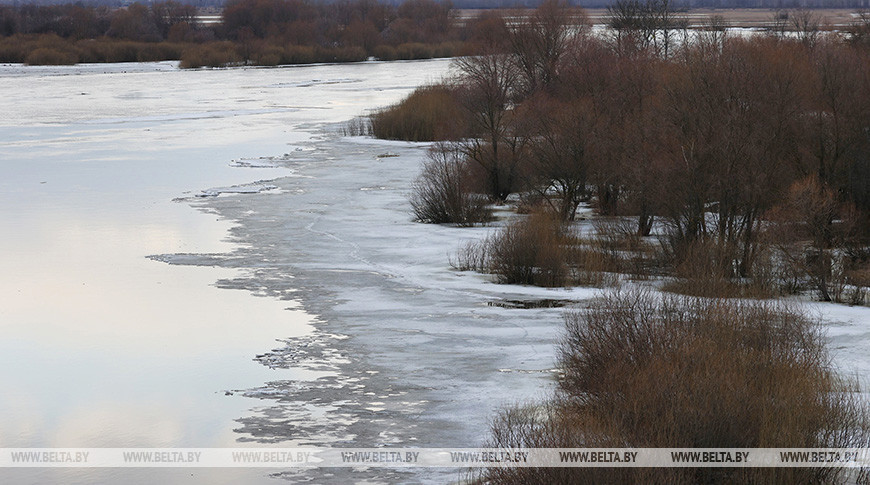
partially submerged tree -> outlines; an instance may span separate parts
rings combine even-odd
[[[587,186],[591,153],[588,148],[593,131],[594,120],[586,100],[578,100],[572,104],[562,103],[547,96],[542,95],[528,102],[519,115],[528,121],[529,145],[529,169],[528,188],[539,196],[559,219],[565,221],[573,221],[578,207],[583,200],[587,198]]]
[[[616,50],[622,55],[630,56],[642,51],[651,50],[655,55],[667,58],[672,54],[674,45],[677,39],[675,35],[678,31],[687,29],[687,20],[677,15],[670,0],[618,0],[607,7],[608,17],[608,25],[611,29]]]

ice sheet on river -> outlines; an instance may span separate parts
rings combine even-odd
[[[264,401],[254,414],[239,419],[240,440],[289,445],[354,446],[477,446],[486,435],[489,420],[501,406],[541,397],[552,383],[555,344],[562,327],[560,304],[527,309],[499,302],[545,301],[581,302],[595,295],[594,289],[546,289],[492,284],[485,276],[453,271],[446,260],[462,239],[477,237],[493,228],[460,228],[413,223],[405,196],[425,154],[427,144],[389,143],[332,135],[307,147],[305,160],[281,163],[302,176],[268,181],[281,192],[276,197],[224,193],[222,197],[194,200],[195,206],[236,222],[229,239],[239,245],[231,254],[160,258],[170,263],[217,265],[246,269],[246,277],[217,282],[220,287],[247,289],[262,295],[293,299],[317,319],[315,334],[284,341],[284,345],[255,357],[268,368],[303,367],[329,373],[313,381],[275,381],[254,389],[228,389],[229,393],[246,395]],[[414,475],[413,480],[443,482],[456,471],[424,470]],[[380,469],[368,476],[391,481],[407,475]],[[332,470],[334,481],[364,478],[356,472]]]

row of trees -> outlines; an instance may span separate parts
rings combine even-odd
[[[590,35],[588,30],[573,28],[583,13],[548,2],[524,24],[504,29],[488,55],[457,59],[458,76],[449,83],[455,104],[467,115],[454,132],[441,133],[455,140],[468,181],[463,184],[501,203],[514,193],[549,209],[565,221],[573,220],[580,202],[591,199],[601,216],[633,216],[638,236],[660,235],[664,256],[672,268],[685,268],[724,279],[743,280],[789,267],[791,276],[779,275],[779,280],[800,280],[815,289],[823,300],[840,299],[845,276],[864,286],[870,218],[870,51],[860,42],[836,36],[729,38],[722,30],[699,30],[677,47],[662,48],[660,29],[655,43],[635,24],[624,24],[608,38]]]
[[[7,36],[18,34],[54,34],[63,38],[78,40],[105,36],[133,41],[154,42],[171,39],[182,40],[183,36],[181,31],[197,27],[196,18],[197,12],[195,7],[177,2],[173,0],[154,3],[147,6],[137,3],[123,9],[110,9],[106,7],[86,7],[79,4],[70,4],[51,6],[26,5],[18,7],[0,6],[0,35]]]
[[[866,0],[684,0],[680,2],[680,8],[738,8],[767,9],[790,8],[866,8],[870,6]],[[462,9],[490,9],[537,8],[542,2],[538,0],[457,0],[453,2],[455,8]],[[79,3],[89,6],[121,7],[129,3],[124,0],[87,0]],[[571,1],[570,4],[590,8],[606,8],[612,4],[612,0],[585,0],[581,1]],[[221,7],[225,5],[225,0],[184,0],[183,3],[199,7]],[[29,4],[40,5],[61,5],[69,2],[67,0],[30,0]],[[396,6],[402,3],[401,0],[386,0],[385,4]],[[22,2],[15,0],[2,0],[0,4],[12,4],[17,5]]]
[[[327,4],[304,0],[231,0],[226,4],[223,15],[222,34],[231,39],[257,38],[262,39],[272,38],[299,45],[337,43],[371,49],[380,44],[396,45],[409,42],[436,43],[459,39],[459,32],[453,25],[450,2],[443,3],[430,0],[408,0],[396,7],[373,0],[356,0]]]
[[[473,41],[476,24],[474,20],[465,23],[457,22],[449,2],[430,0],[407,0],[397,6],[375,0],[354,0],[326,3],[309,0],[230,0],[224,7],[221,22],[206,24],[199,23],[195,7],[170,0],[147,5],[136,3],[124,8],[88,7],[77,5],[0,7],[0,61],[22,62],[35,49],[72,52],[86,50],[86,46],[75,46],[84,40],[100,38],[105,41],[149,43],[213,43],[207,48],[187,46],[183,49],[203,56],[222,57],[227,62],[242,62],[252,64],[298,63],[337,60],[363,60],[370,56],[384,59],[441,57],[473,52],[475,48],[467,41]],[[83,61],[95,56],[78,54]],[[231,46],[216,42],[233,42]],[[180,49],[170,49],[165,52],[176,52]]]

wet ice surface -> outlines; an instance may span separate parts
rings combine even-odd
[[[290,292],[308,314],[316,315],[312,334],[290,339],[256,359],[269,368],[300,368],[331,372],[316,380],[283,379],[232,392],[261,399],[264,405],[253,415],[240,419],[241,440],[263,443],[364,447],[395,446],[470,447],[482,444],[490,420],[501,406],[543,397],[552,384],[554,347],[561,330],[563,304],[579,304],[596,293],[590,289],[545,289],[491,284],[486,276],[454,272],[447,264],[447,257],[463,239],[479,237],[493,228],[460,228],[412,223],[406,196],[428,146],[331,135],[327,128],[322,139],[311,142],[304,155],[282,161],[297,176],[272,180],[281,193],[191,200],[196,207],[239,222],[230,232],[237,249],[221,256],[163,255],[163,261],[180,264],[219,264],[224,267],[253,269],[246,277],[221,280],[218,286],[280,297]],[[457,470],[385,471],[337,470],[286,472],[284,478],[337,483],[365,479],[386,483],[405,481],[443,483],[460,477]],[[516,301],[562,302],[517,309]]]
[[[0,163],[4,172],[0,180],[0,382],[0,447],[205,447],[246,446],[237,420],[260,414],[260,401],[229,390],[259,387],[273,380],[310,381],[331,376],[330,371],[265,365],[256,359],[285,339],[310,334],[313,317],[299,307],[289,286],[282,299],[257,297],[248,292],[217,289],[212,283],[253,273],[258,268],[221,268],[222,256],[234,247],[223,239],[234,222],[191,209],[186,201],[211,188],[221,189],[214,198],[279,196],[279,190],[251,190],[251,181],[294,175],[284,167],[239,168],[232,162],[284,156],[312,138],[317,124],[348,119],[372,107],[396,101],[416,85],[438,78],[448,65],[444,60],[418,63],[327,65],[300,68],[179,71],[173,63],[55,67],[0,66]],[[264,470],[31,470],[0,470],[3,483],[249,483],[269,480]],[[148,256],[166,254],[203,261],[202,253],[215,255],[207,266],[171,266]]]

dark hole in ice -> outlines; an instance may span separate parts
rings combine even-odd
[[[573,300],[553,299],[534,299],[532,300],[498,300],[486,302],[488,306],[493,306],[505,308],[522,309],[553,308],[560,308],[570,304],[575,303]]]

